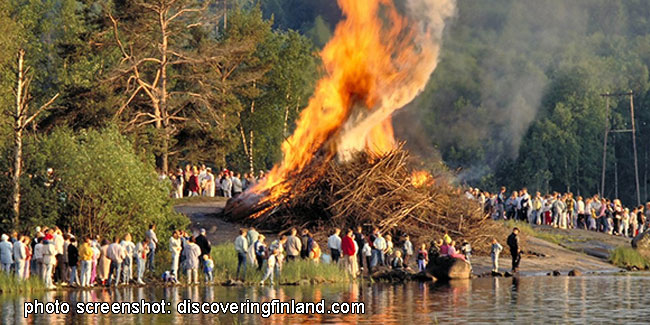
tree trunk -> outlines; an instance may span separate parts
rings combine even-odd
[[[20,193],[20,179],[22,172],[22,129],[15,131],[15,139],[14,168],[12,180],[14,184],[13,193],[12,209],[13,213],[13,219],[14,229],[17,229],[19,223],[20,213],[21,194]]]
[[[14,229],[17,229],[20,217],[20,205],[21,201],[20,190],[20,181],[22,162],[22,132],[24,127],[23,125],[23,99],[24,77],[23,69],[24,59],[24,51],[20,49],[18,56],[17,82],[16,93],[16,112],[14,118],[14,142],[15,146],[14,151],[14,168],[12,180],[14,184],[13,185],[12,207],[13,215],[13,223]]]
[[[160,104],[159,115],[157,115],[158,120],[156,124],[156,127],[164,132],[163,139],[163,147],[161,155],[162,157],[161,168],[164,175],[168,175],[169,145],[169,136],[170,138],[168,123],[167,91],[166,87],[167,85],[166,70],[168,62],[167,54],[168,48],[167,23],[166,10],[161,10],[159,14],[159,18],[161,30],[161,36],[162,36],[160,49],[161,53],[160,72]]]

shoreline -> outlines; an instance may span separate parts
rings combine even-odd
[[[526,236],[520,270],[513,276],[522,277],[551,276],[559,270],[560,276],[566,276],[572,270],[579,270],[582,275],[641,274],[650,274],[650,271],[633,271],[620,268],[608,262],[606,258],[609,249],[618,245],[625,244],[629,245],[629,241],[623,238],[579,230],[561,230],[537,225],[534,230],[553,234],[566,240],[554,243],[530,235]],[[204,227],[207,231],[207,235],[213,246],[233,242],[241,225],[223,220],[220,215],[225,205],[225,200],[219,198],[211,200],[202,200],[195,202],[179,202],[173,209],[187,216],[191,222],[190,229],[195,232]],[[0,290],[0,295],[44,292],[131,288],[207,286],[205,283],[193,284],[178,284],[166,283],[154,278],[148,278],[154,281],[143,285],[135,283],[116,287],[98,286],[84,288],[71,286],[59,287],[54,289],[36,288],[26,291],[9,291],[5,293]],[[472,279],[487,277],[491,276],[492,263],[489,256],[475,256],[471,257],[472,269]],[[355,280],[351,279],[343,282],[331,281],[316,278],[278,284],[274,286],[290,286],[347,283],[356,281],[372,283],[385,281],[373,279],[365,274]],[[213,283],[209,286],[229,286],[262,287],[255,281],[241,282],[230,280]],[[503,273],[509,271],[510,255],[501,254],[499,271]],[[275,239],[271,233],[270,240]]]

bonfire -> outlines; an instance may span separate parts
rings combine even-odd
[[[420,241],[428,241],[445,233],[470,240],[480,251],[487,249],[492,226],[478,204],[465,199],[460,189],[450,184],[447,178],[414,169],[408,154],[394,138],[391,115],[409,103],[423,90],[436,66],[445,22],[455,11],[454,0],[407,0],[404,8],[397,8],[391,0],[338,0],[345,18],[337,25],[334,35],[321,54],[325,72],[306,108],[302,111],[294,132],[283,144],[283,160],[272,169],[268,175],[251,189],[228,202],[225,213],[231,219],[276,230],[291,227],[326,229],[332,226],[347,227],[361,225],[379,227],[383,232],[406,233]]]

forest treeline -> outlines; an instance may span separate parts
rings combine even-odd
[[[152,198],[157,195],[164,199],[168,196],[164,187],[159,186],[156,175],[174,170],[178,165],[204,163],[210,166],[246,172],[269,169],[281,155],[280,144],[292,131],[293,122],[310,96],[318,71],[317,49],[309,38],[294,30],[274,27],[272,19],[263,17],[261,5],[250,1],[168,0],[99,1],[93,0],[10,0],[0,2],[0,107],[4,116],[0,121],[0,184],[2,228],[27,228],[33,225],[51,225],[83,227],[81,234],[95,229],[120,231],[157,220],[171,227],[183,222],[174,215],[170,204]],[[57,151],[55,144],[66,146]]]

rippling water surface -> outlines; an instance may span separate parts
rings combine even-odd
[[[1,318],[3,324],[22,323],[48,324],[81,323],[117,324],[138,323],[261,323],[339,322],[428,324],[432,322],[445,323],[517,323],[521,324],[540,323],[614,323],[625,324],[650,322],[650,276],[586,276],[577,278],[559,277],[483,278],[446,284],[418,283],[398,284],[360,284],[295,287],[290,286],[270,287],[220,287],[120,288],[116,290],[104,290],[100,289],[85,291],[53,292],[28,296],[0,296]],[[23,319],[23,303],[35,299],[50,301],[69,301],[73,307],[77,302],[108,301],[158,301],[165,299],[172,302],[172,306],[185,299],[196,301],[263,301],[272,299],[306,301],[340,301],[365,303],[365,315],[274,315],[267,319],[257,315],[180,315],[174,312],[168,315],[35,315]]]

